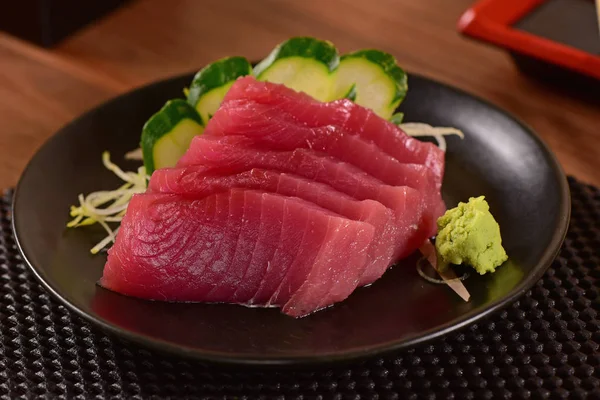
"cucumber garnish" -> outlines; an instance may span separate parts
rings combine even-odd
[[[152,116],[143,127],[141,138],[141,145],[146,173],[150,176],[155,169],[174,166],[187,149],[193,137],[202,133],[204,128],[201,117],[195,109],[182,99],[175,99],[167,102],[162,109]]]
[[[321,101],[330,100],[333,82],[331,73],[339,66],[339,56],[337,50],[331,42],[321,40],[309,37],[295,37],[280,44],[262,61],[254,69],[254,73],[257,79],[283,84],[295,90],[304,92]]]
[[[199,71],[195,76],[190,86],[187,96],[188,101],[198,112],[204,122],[208,121],[210,115],[215,113],[228,90],[235,80],[239,77],[252,74],[252,67],[246,58],[234,56],[221,59],[207,66]]]
[[[378,50],[360,50],[342,56],[339,66],[335,73],[334,98],[344,98],[354,84],[356,89],[356,96],[354,101],[358,104],[371,109],[377,114],[388,120],[404,98],[407,91],[407,77],[405,72],[400,68],[392,55]]]

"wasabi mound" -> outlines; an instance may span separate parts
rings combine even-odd
[[[460,202],[457,207],[449,210],[437,220],[438,228],[438,234],[436,240],[436,249],[441,260],[445,264],[467,264],[471,266],[481,275],[490,272],[494,272],[496,268],[506,261],[508,257],[502,245],[500,230],[499,226],[490,212],[488,203],[484,200],[484,195],[476,198],[470,198],[467,203]]]

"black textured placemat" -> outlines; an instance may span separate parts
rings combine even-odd
[[[572,196],[572,220],[568,235],[559,257],[541,280],[520,300],[481,323],[473,325],[460,332],[389,358],[375,359],[348,367],[309,372],[231,372],[155,353],[106,335],[86,323],[62,306],[42,288],[18,255],[10,225],[11,192],[6,193],[0,202],[0,397],[4,399],[23,398],[204,398],[323,398],[440,399],[543,398],[600,399],[600,190],[569,179]]]

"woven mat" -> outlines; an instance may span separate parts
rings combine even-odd
[[[444,399],[541,398],[600,399],[600,194],[600,190],[569,179],[572,195],[572,222],[567,238],[559,257],[541,280],[518,301],[484,321],[444,338],[389,358],[374,359],[354,366],[309,372],[229,372],[156,353],[105,335],[60,305],[38,283],[19,257],[10,226],[10,191],[0,201],[0,399],[27,398],[134,398],[313,398]]]

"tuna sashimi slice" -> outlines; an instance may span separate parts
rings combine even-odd
[[[396,225],[392,211],[377,201],[371,200],[358,201],[351,197],[332,188],[331,186],[294,175],[271,170],[255,169],[237,174],[221,176],[207,173],[205,166],[190,166],[182,168],[165,169],[157,170],[152,176],[149,187],[152,192],[173,193],[192,198],[202,198],[214,193],[236,188],[258,189],[289,196],[299,197],[350,219],[369,223],[375,227],[375,237],[369,253],[369,260],[364,272],[368,279],[379,278],[392,263],[394,254],[402,239],[401,231]],[[287,279],[279,286],[289,288],[270,300],[278,305],[292,288],[288,287]],[[294,231],[291,236],[292,241],[297,239]]]
[[[308,224],[308,220],[307,216],[312,209],[304,205],[298,206],[296,199],[290,198],[284,198],[282,205],[282,212],[281,235],[278,244],[273,256],[268,262],[263,279],[259,288],[250,301],[251,304],[268,304],[270,299],[276,291],[280,283],[286,275],[291,265],[296,258],[299,250],[298,245],[301,241]],[[264,201],[278,202],[279,198],[275,197],[267,197]]]
[[[304,277],[295,277],[301,281],[302,295],[295,301],[300,305],[290,310],[290,315],[301,316],[345,298],[353,291],[366,262],[366,255],[373,239],[374,229],[370,224],[349,220],[301,199],[251,190],[234,190],[211,195],[199,200],[188,199],[172,194],[149,193],[134,196],[131,200],[115,243],[110,251],[100,284],[108,289],[127,295],[148,299],[171,301],[232,302],[236,295],[227,283],[222,291],[220,288],[229,273],[237,276],[260,275],[253,288],[247,289],[246,301],[236,301],[245,304],[267,305],[280,283],[276,276],[284,276],[291,266],[305,273]],[[230,206],[244,208],[244,212],[235,211],[240,232],[244,225],[240,219],[247,217],[246,206],[252,203],[255,214],[260,209],[260,216],[254,215],[252,221],[261,222],[254,232],[268,226],[275,236],[290,235],[289,229],[297,230],[299,239],[294,243],[286,242],[295,248],[283,249],[282,242],[265,235],[250,233],[257,237],[250,261],[248,253],[234,251],[228,266],[213,268],[211,261],[224,259],[214,255],[223,247],[216,244],[227,239],[223,234],[231,219]],[[250,301],[266,287],[270,288],[260,303]],[[277,251],[293,254],[292,258],[276,256]],[[317,236],[321,232],[320,240],[304,241],[304,237]],[[336,271],[336,280],[327,275],[323,271]],[[335,257],[334,251],[345,255],[343,260]],[[225,208],[228,212],[218,212],[217,207]],[[318,285],[313,284],[314,276],[319,278]],[[288,219],[296,225],[282,223]],[[310,256],[303,258],[295,256],[301,254]],[[238,238],[233,246],[237,250]],[[253,264],[259,267],[250,271]],[[220,279],[214,279],[220,273]]]
[[[301,241],[297,244],[299,250],[296,258],[278,287],[272,296],[268,304],[283,306],[300,287],[306,282],[318,254],[314,249],[321,249],[324,242],[324,238],[327,237],[329,226],[319,223],[318,215],[313,214],[309,219]]]
[[[250,258],[247,258],[247,268],[242,282],[236,291],[233,293],[231,301],[241,303],[250,303],[253,298],[259,289],[266,273],[269,263],[277,249],[277,245],[281,239],[283,218],[283,202],[264,201],[254,202],[254,191],[248,191],[247,194],[249,201],[257,205],[260,210],[259,224],[257,228],[257,240]]]
[[[233,262],[237,244],[243,224],[244,204],[244,192],[240,190],[232,190],[228,199],[229,203],[227,223],[223,232],[223,237],[213,259],[206,270],[205,283],[213,287],[208,292],[206,296],[214,301],[221,301],[229,298],[234,291],[236,285],[242,277],[245,270],[241,264]],[[225,198],[225,196],[218,196],[217,198]]]
[[[419,226],[425,206],[420,193],[416,190],[405,186],[397,187],[388,185],[348,163],[342,162],[332,157],[317,153],[308,149],[299,149],[292,151],[276,151],[244,146],[245,138],[233,137],[212,138],[199,136],[194,138],[188,151],[180,161],[179,166],[195,166],[199,172],[205,171],[212,174],[233,174],[248,170],[254,167],[292,173],[314,181],[328,184],[336,190],[360,200],[373,199],[390,208],[396,219],[396,225],[402,230],[393,260],[404,257],[418,249],[424,240],[435,233],[434,227],[427,228]],[[158,177],[152,177],[150,188],[160,180],[160,185],[164,188],[179,184],[186,185],[184,169],[180,168],[174,172],[164,173],[155,172]],[[381,275],[374,274],[370,279],[365,278],[361,284],[370,283]],[[167,175],[171,176],[167,180],[161,179]],[[194,180],[192,175],[189,180]]]
[[[248,265],[243,263],[237,263],[232,260],[245,259],[250,260],[257,242],[260,223],[261,210],[260,203],[253,201],[252,193],[239,189],[229,190],[230,195],[229,202],[229,216],[223,239],[217,250],[218,255],[213,259],[211,267],[216,263],[222,263],[229,266],[223,273],[218,276],[219,280],[218,284],[213,283],[213,288],[207,293],[207,297],[211,298],[214,302],[228,301],[232,299],[233,295],[242,283],[244,277],[247,270]]]
[[[306,148],[323,152],[349,163],[390,184],[410,187],[421,190],[432,190],[434,195],[436,191],[436,179],[431,169],[420,163],[403,163],[385,152],[376,144],[335,125],[328,125],[316,127],[310,127],[280,112],[274,107],[264,105],[245,100],[238,100],[224,104],[215,114],[208,125],[203,136],[242,136],[247,138],[246,144],[254,144],[275,150],[293,150],[299,148]]]
[[[251,100],[275,108],[277,113],[286,113],[304,125],[312,128],[333,125],[343,128],[350,134],[356,134],[366,140],[371,141],[377,145],[385,152],[401,162],[424,164],[433,170],[437,178],[437,182],[440,189],[444,170],[444,152],[431,143],[422,142],[407,135],[396,125],[378,116],[369,109],[361,106],[347,99],[342,99],[327,103],[320,102],[301,92],[297,92],[283,85],[262,81],[258,81],[253,77],[249,76],[237,80],[232,86],[221,104],[227,104],[231,101],[240,100],[246,101]]]
[[[349,273],[358,264],[360,259],[367,259],[368,236],[357,230],[349,229],[351,220],[337,220],[330,219],[327,237],[314,263],[307,279],[282,308],[283,313],[296,317],[300,317],[343,300],[347,298],[356,287],[356,282]],[[348,258],[341,249],[351,249],[354,258]]]
[[[107,261],[100,284],[109,289],[127,295],[148,299],[172,301],[184,301],[202,298],[212,287],[206,283],[206,269],[210,265],[218,245],[223,240],[223,230],[227,223],[229,206],[228,195],[212,196],[201,202],[183,200],[180,196],[163,194],[141,194],[132,196],[114,245],[109,249]],[[218,210],[216,206],[218,200],[224,210]]]
[[[274,107],[243,100],[235,100],[221,106],[206,127],[204,136],[238,136],[246,138],[248,145],[275,150],[289,151],[299,148],[306,148],[325,153],[338,159],[349,163],[392,186],[407,186],[417,189],[423,194],[426,204],[426,212],[420,225],[425,229],[435,231],[435,221],[446,210],[435,177],[431,169],[422,164],[404,164],[384,152],[376,144],[364,140],[358,135],[349,134],[347,130],[331,125],[314,128],[308,127],[282,114]],[[184,163],[189,162],[186,154]]]

